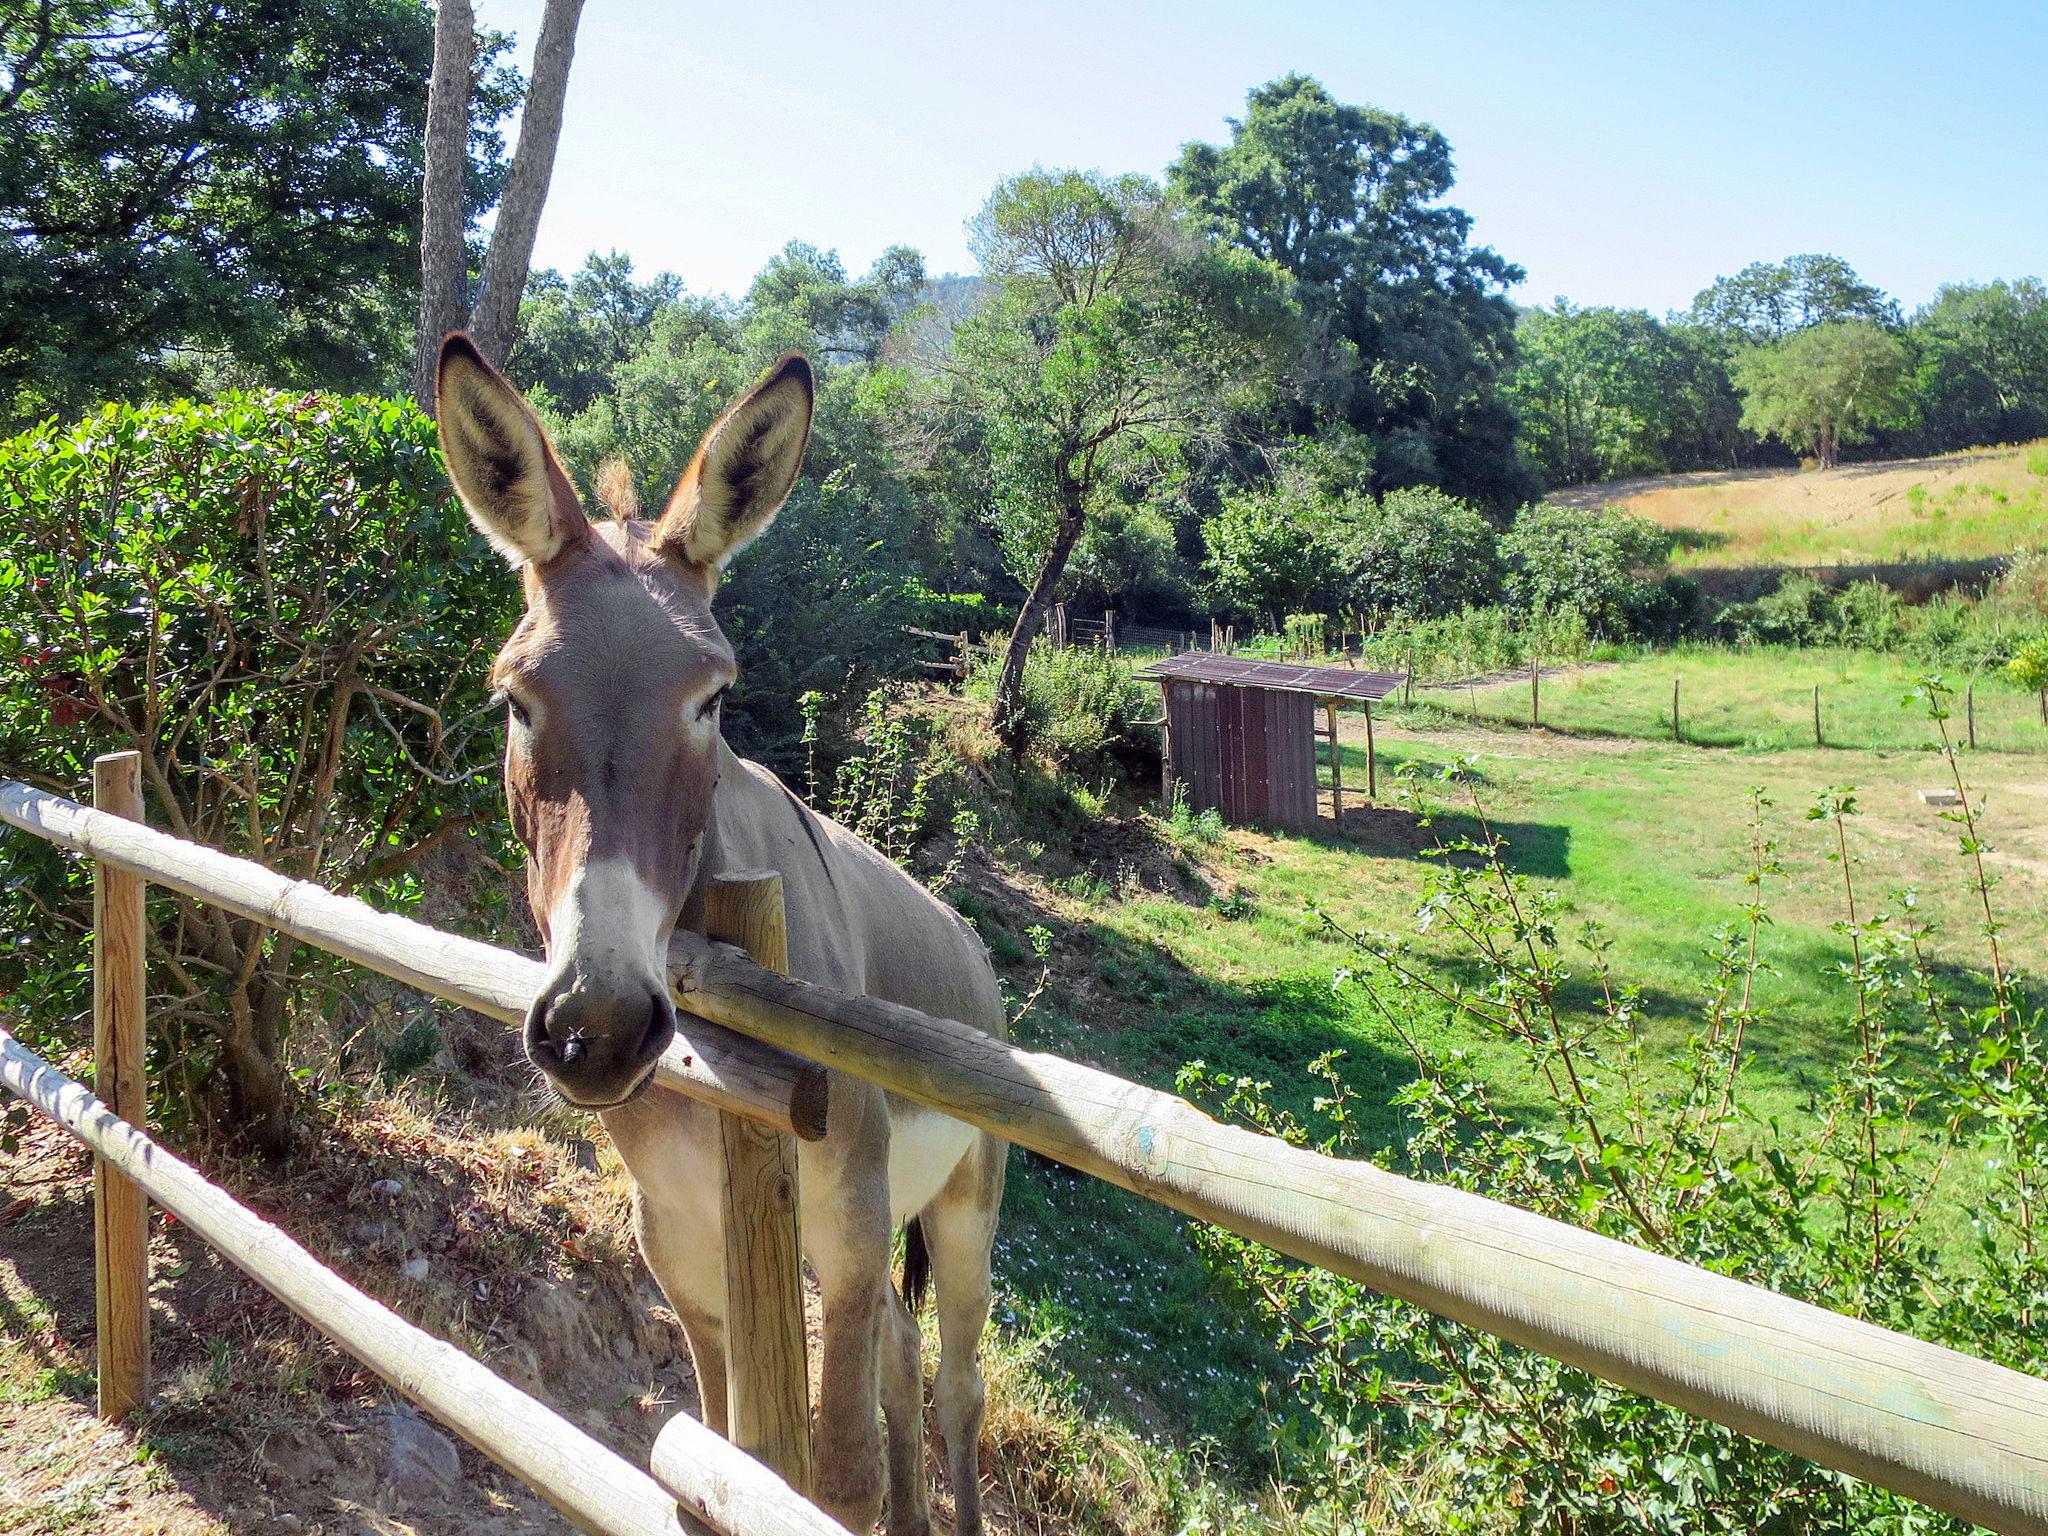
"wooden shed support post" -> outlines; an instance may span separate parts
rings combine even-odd
[[[808,1381],[798,1225],[798,1169],[795,1139],[731,1113],[720,1112],[724,1158],[723,1209],[728,1365],[728,1432],[731,1442],[781,1475],[793,1488],[808,1494],[812,1480]],[[705,931],[710,938],[737,945],[766,970],[788,974],[787,935],[781,875],[774,871],[747,871],[715,876],[705,892]]]
[[[1342,801],[1341,756],[1339,745],[1336,704],[1326,700],[1325,707],[1330,753],[1331,781],[1334,818],[1341,828],[1343,810]]]
[[[147,1085],[145,1071],[145,883],[141,877],[104,862],[94,863],[93,988],[95,1086],[99,1097],[124,1121],[147,1130]],[[118,1421],[147,1400],[149,1383],[148,1254],[148,1203],[143,1191],[102,1157],[94,1158],[98,1410],[103,1417]],[[94,804],[99,809],[130,820],[143,819],[139,752],[128,751],[100,756],[94,762]]]
[[[1371,702],[1368,698],[1363,704],[1366,736],[1368,782],[1367,787],[1368,804],[1377,804],[1376,759],[1373,718]]]

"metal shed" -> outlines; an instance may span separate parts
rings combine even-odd
[[[1341,775],[1336,756],[1335,710],[1342,701],[1366,705],[1370,753],[1370,704],[1403,686],[1405,675],[1191,652],[1157,661],[1137,674],[1161,683],[1167,720],[1163,787],[1181,784],[1193,809],[1215,808],[1230,822],[1292,826],[1311,825],[1318,817],[1316,761],[1316,708],[1320,701],[1327,715],[1332,746],[1333,806],[1341,817]]]

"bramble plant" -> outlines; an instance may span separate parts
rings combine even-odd
[[[1447,966],[1423,957],[1409,938],[1343,930],[1327,912],[1314,920],[1350,942],[1356,963],[1336,984],[1355,990],[1410,1049],[1417,1078],[1397,1096],[1408,1115],[1410,1171],[2028,1372],[2048,1367],[2048,1250],[2042,1242],[2042,1169],[2048,1166],[2048,1024],[2023,994],[2002,950],[1978,802],[1960,775],[1943,685],[1929,678],[1918,689],[1958,799],[1952,822],[1987,965],[1960,982],[1940,960],[1914,891],[1875,902],[1854,877],[1855,791],[1829,787],[1807,809],[1838,871],[1845,958],[1815,979],[1838,988],[1852,1053],[1808,1120],[1790,1125],[1752,1110],[1747,1043],[1769,1019],[1755,984],[1766,971],[1771,888],[1782,875],[1764,793],[1752,790],[1743,898],[1706,951],[1713,968],[1682,1042],[1646,1052],[1637,993],[1610,970],[1608,942],[1592,924],[1571,935],[1560,898],[1512,870],[1474,780],[1457,764],[1437,777],[1463,797],[1477,835],[1438,837],[1416,914],[1418,931],[1450,935],[1458,952]],[[1273,1323],[1299,1366],[1300,1407],[1285,1426],[1283,1472],[1345,1509],[1390,1452],[1452,1480],[1456,1529],[1713,1532],[1784,1528],[1962,1532],[1963,1524],[1710,1423],[1209,1228],[1204,1252]],[[1267,1084],[1188,1065],[1182,1087],[1258,1128],[1331,1153],[1360,1154],[1359,1118],[1333,1052],[1310,1065],[1326,1087],[1306,1119],[1274,1106]],[[1415,999],[1424,997],[1521,1057],[1550,1115],[1522,1118],[1501,1105],[1466,1050],[1442,1050],[1416,1024]],[[1596,996],[1590,1028],[1568,1015],[1558,1000],[1567,989]],[[1403,788],[1436,826],[1420,776],[1408,772]],[[1908,1040],[1925,1059],[1908,1070],[1900,1061]]]

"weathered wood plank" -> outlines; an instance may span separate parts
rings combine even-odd
[[[103,862],[94,866],[93,996],[95,1087],[115,1115],[142,1129],[147,1127],[145,881],[127,870]],[[98,1412],[115,1421],[147,1402],[150,1376],[148,1202],[140,1188],[117,1172],[104,1157],[94,1157],[94,1182]],[[94,761],[94,801],[108,815],[140,821],[143,811],[139,752],[102,755]]]
[[[872,998],[847,998],[763,971],[732,950],[680,934],[670,961],[687,972],[686,1008],[882,1086],[1136,1193],[1597,1375],[2004,1533],[2048,1530],[2048,1383],[1469,1193],[1405,1178],[1362,1162],[1332,1159],[1211,1119],[1180,1098]]]
[[[519,1024],[543,977],[541,961],[384,912],[311,883],[288,879],[256,863],[188,842],[15,781],[0,781],[0,820],[80,853],[215,904],[427,992],[505,1022]],[[824,1135],[828,1076],[816,1066],[709,1023],[681,1031],[656,1068],[658,1083],[804,1140]]]
[[[812,1453],[798,1218],[798,1160],[794,1139],[730,1114],[720,1114],[724,1166],[723,1217],[728,1366],[727,1421],[731,1442],[760,1460],[802,1493],[812,1488]],[[780,975],[788,972],[788,950],[782,879],[778,872],[721,873],[706,884],[704,910],[706,936],[740,946],[756,963]]]
[[[412,1325],[323,1265],[310,1252],[127,1122],[80,1084],[34,1055],[0,1027],[0,1083],[61,1125],[304,1319],[532,1488],[581,1529],[605,1536],[665,1536],[673,1530],[675,1500],[660,1485],[540,1402],[511,1386],[466,1353]],[[777,1479],[698,1425],[699,1438],[676,1443],[674,1459],[688,1457],[700,1479],[773,1498]]]

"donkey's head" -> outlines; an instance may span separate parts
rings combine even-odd
[[[809,364],[791,354],[711,427],[660,518],[590,521],[535,414],[462,334],[443,343],[438,376],[438,418],[449,474],[474,524],[522,574],[526,610],[491,669],[509,711],[505,782],[512,827],[528,851],[528,898],[548,949],[546,977],[525,1021],[524,1049],[569,1102],[598,1109],[625,1101],[646,1084],[675,1029],[666,958],[668,938],[696,876],[720,765],[720,703],[735,674],[734,655],[713,618],[710,603],[722,566],[768,524],[794,485],[811,420],[813,388]]]

